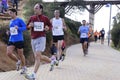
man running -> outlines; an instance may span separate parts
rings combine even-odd
[[[24,43],[23,34],[22,32],[25,30],[26,30],[26,25],[24,21],[20,18],[17,17],[17,11],[14,9],[9,9],[9,14],[12,18],[11,22],[10,20],[10,26],[9,24],[10,28],[10,35],[8,44],[7,49],[7,53],[8,57],[17,62],[16,64],[17,68],[18,71],[21,64],[22,68],[21,74],[25,74],[27,70],[26,66],[25,65],[25,58],[23,54]],[[17,53],[19,57],[19,60],[13,53],[16,48],[17,52]]]
[[[51,67],[54,63],[54,61],[53,61],[46,56],[42,55],[42,52],[44,52],[46,47],[46,36],[45,32],[51,29],[51,25],[52,26],[49,19],[48,18],[48,17],[42,14],[43,10],[43,6],[39,3],[37,3],[34,7],[34,9],[35,15],[31,16],[28,22],[27,27],[27,28],[31,30],[31,41],[32,49],[34,53],[35,60],[34,71],[33,70],[32,74],[28,75],[26,75],[26,78],[30,80],[34,80],[36,79],[36,75],[40,65],[40,61],[43,60],[47,62],[47,63],[51,63]]]
[[[88,46],[87,48],[88,38],[89,28],[86,24],[86,20],[83,20],[82,22],[82,26],[80,26],[78,30],[78,34],[80,34],[80,43],[82,43],[82,47],[84,55],[85,57],[87,53],[88,55]]]
[[[101,44],[104,44],[104,41],[105,31],[103,27],[101,31],[100,30],[101,36]]]
[[[55,17],[51,19],[52,27],[52,28],[53,42],[57,48],[57,59],[59,62],[62,51],[61,49],[63,40],[64,40],[64,30],[68,29],[66,27],[66,25],[64,19],[63,20],[60,16],[60,11],[59,10],[55,10],[54,13],[54,15]]]

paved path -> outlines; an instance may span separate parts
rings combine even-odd
[[[67,54],[66,58],[63,62],[62,61],[58,67],[55,67],[54,71],[50,72],[49,69],[50,64],[44,65],[42,65],[38,72],[40,72],[37,75],[37,80],[120,80],[120,52],[117,51],[111,48],[106,45],[102,45],[99,43],[91,43],[89,50],[89,55],[88,55],[85,57],[84,57],[81,49],[81,45],[80,44],[74,45],[68,48],[66,52]],[[0,73],[0,80],[26,80],[23,76],[18,73],[20,72],[14,71],[9,71],[11,72],[6,72]],[[34,68],[30,68],[29,71],[30,71]]]

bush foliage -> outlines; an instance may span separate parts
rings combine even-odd
[[[114,22],[113,29],[111,31],[112,41],[115,48],[119,49],[120,47],[120,14],[119,12],[114,20]]]
[[[27,57],[31,51],[32,50],[31,47],[31,40],[30,42],[31,38],[30,40],[30,35],[28,31],[26,31],[23,33],[24,37],[24,51],[25,57]],[[8,36],[7,31],[9,31],[9,27],[7,26],[1,25],[0,30],[0,40],[6,44],[6,46],[9,40],[9,34]]]
[[[69,19],[65,18],[65,21],[68,28],[67,32],[64,33],[68,36],[65,36],[65,40],[67,40],[67,43],[70,44],[70,42],[73,43],[77,41],[78,39],[79,41],[79,38],[77,34],[77,31],[79,27],[81,24],[80,22],[76,22]],[[43,3],[44,9],[43,13],[46,15],[50,18],[54,17],[54,11],[55,9],[59,9],[61,13],[61,17],[63,18],[65,14],[63,13],[65,12],[63,7],[59,7],[58,4],[53,3],[49,4]],[[29,0],[27,3],[27,5],[25,5],[24,10],[24,18],[26,22],[26,24],[31,15],[35,14],[34,13],[33,9],[35,4],[39,2],[40,3],[43,1],[41,0]],[[25,31],[24,34],[24,41],[25,39],[24,46],[25,46],[24,51],[25,56],[28,57],[32,51],[31,46],[30,32],[29,31]],[[0,40],[4,42],[6,44],[7,44],[9,37],[6,33],[6,30],[9,30],[9,27],[8,26],[0,25],[3,27],[0,27]],[[47,35],[47,48],[48,50],[51,45],[52,37],[52,36],[51,32],[45,32],[47,33],[46,37]]]

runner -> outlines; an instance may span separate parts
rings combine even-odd
[[[43,6],[39,3],[37,3],[34,7],[34,9],[35,15],[31,16],[28,22],[27,27],[27,28],[31,30],[31,41],[32,49],[34,53],[35,60],[34,71],[33,70],[32,74],[25,75],[27,76],[25,77],[30,80],[34,80],[36,79],[36,75],[40,65],[40,61],[43,60],[47,62],[47,63],[51,63],[51,67],[52,66],[54,65],[54,61],[52,58],[52,60],[50,59],[46,56],[42,55],[42,51],[43,53],[46,47],[46,36],[45,31],[46,31],[50,30],[52,25],[51,26],[50,20],[47,18],[48,17],[42,14],[43,8]]]
[[[101,44],[104,44],[104,39],[105,31],[103,27],[101,31],[100,30],[101,36]]]
[[[85,57],[88,53],[88,47],[87,46],[88,42],[88,38],[89,28],[86,24],[86,20],[83,20],[82,22],[82,26],[80,26],[78,30],[78,34],[80,34],[80,43],[82,43],[82,47],[84,55]]]
[[[94,33],[94,38],[96,43],[97,42],[98,36],[98,34],[97,29]]]
[[[11,0],[13,8],[16,7],[16,10],[18,10],[18,0]]]
[[[59,62],[62,51],[61,49],[62,43],[64,39],[64,30],[67,30],[66,25],[64,19],[63,20],[60,16],[60,11],[59,10],[55,10],[54,13],[54,15],[55,17],[51,19],[52,27],[53,25],[52,32],[53,38],[53,42],[57,48],[57,58],[58,62]]]
[[[16,62],[17,70],[19,70],[21,64],[22,68],[21,74],[25,74],[27,70],[26,66],[25,65],[25,58],[23,54],[24,43],[23,34],[22,33],[25,29],[26,31],[26,25],[24,21],[20,18],[17,17],[17,11],[14,9],[9,9],[9,14],[12,18],[11,22],[10,20],[10,26],[9,24],[10,28],[10,35],[8,44],[7,49],[7,53],[8,57],[17,62],[17,64]],[[16,48],[19,58],[16,57],[13,53]]]
[[[90,45],[90,38],[91,38],[93,34],[93,30],[91,24],[89,22],[89,26],[88,24],[89,28],[88,39],[88,48]]]
[[[98,33],[98,38],[100,43],[101,35],[100,30]]]

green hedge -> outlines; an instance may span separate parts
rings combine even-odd
[[[117,13],[117,14],[114,18],[113,24],[114,22],[113,29],[111,30],[111,34],[112,38],[111,38],[114,46],[116,49],[120,49],[120,13]]]
[[[111,32],[112,38],[111,38],[115,48],[120,48],[120,24],[116,24],[113,28]]]
[[[25,57],[28,57],[30,52],[32,51],[31,46],[31,42],[30,35],[28,31],[26,31],[23,33],[24,37],[24,51]],[[10,29],[9,28],[8,26],[1,26],[0,29],[0,40],[6,44],[8,43],[9,39],[9,35],[6,34],[6,31]]]

